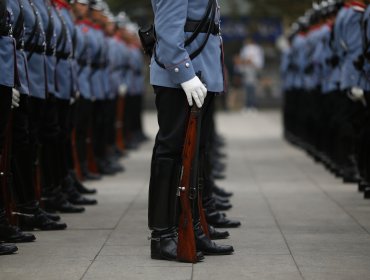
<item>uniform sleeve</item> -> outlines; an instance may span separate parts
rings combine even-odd
[[[184,46],[185,36],[184,28],[187,17],[188,0],[155,0],[155,24],[157,39],[157,57],[160,62],[164,64],[166,69],[169,73],[171,80],[176,84],[180,84],[195,77],[195,73],[189,55]]]

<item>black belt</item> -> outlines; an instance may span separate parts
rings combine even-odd
[[[97,69],[101,69],[106,67],[106,64],[104,63],[92,63],[91,66],[92,68]]]
[[[188,20],[187,21],[184,28],[185,33],[186,32],[195,32],[200,23],[200,21],[196,21]],[[211,23],[211,31],[210,33],[214,35],[218,35],[220,32],[219,24],[218,26],[215,22]],[[200,33],[208,33],[209,27],[210,22],[208,21],[203,27],[200,31]]]
[[[2,26],[4,27],[0,28],[0,36],[11,36],[12,34],[12,26],[10,25],[5,25],[7,26]]]
[[[57,50],[56,55],[57,59],[62,59],[66,60],[66,59],[70,58],[71,54],[70,53],[58,52]]]
[[[80,66],[82,67],[86,67],[88,64],[87,60],[79,59],[77,61]]]
[[[46,50],[46,54],[47,56],[51,56],[55,55],[55,48],[47,48]]]
[[[30,44],[25,46],[25,51],[33,53],[44,54],[45,52],[45,47],[43,46],[33,45],[35,44]]]

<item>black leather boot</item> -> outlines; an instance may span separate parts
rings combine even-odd
[[[213,199],[214,197],[216,201],[219,201],[225,203],[230,203],[230,199],[226,197],[222,197],[215,194],[211,195],[213,196]]]
[[[239,221],[229,219],[223,214],[217,211],[211,212],[207,212],[206,210],[206,218],[208,223],[213,226],[217,228],[237,228],[241,226],[241,222]]]
[[[89,180],[94,181],[103,179],[102,178],[101,174],[91,173],[88,168],[87,162],[83,162],[85,163],[81,163],[81,169],[82,175],[85,180]]]
[[[81,213],[85,211],[84,207],[75,206],[68,201],[65,196],[61,191],[61,187],[59,187],[52,190],[50,190],[44,195],[43,200],[45,208],[46,211],[49,212],[53,213],[57,211],[63,213]]]
[[[233,193],[232,192],[228,192],[225,190],[221,188],[216,185],[214,185],[213,188],[213,192],[217,195],[223,197],[229,197],[233,196]]]
[[[178,241],[177,230],[174,228],[169,230],[161,231],[153,231],[151,237],[151,258],[158,260],[177,261],[177,247]],[[197,260],[198,262],[204,259],[204,256],[202,252],[197,252]]]
[[[152,230],[173,228],[177,227],[179,210],[178,207],[178,200],[177,191],[179,183],[181,169],[180,165],[176,165],[174,159],[166,158],[159,158],[152,163],[151,178],[150,177],[149,195],[148,216],[149,228]]]
[[[16,247],[14,244],[0,244],[0,255],[10,255],[18,251],[17,245]]]
[[[364,199],[370,199],[370,188],[366,188],[364,191]]]
[[[0,212],[0,240],[4,242],[15,243],[19,243],[32,242],[36,239],[34,235],[29,233],[25,233],[21,231],[18,227],[10,225],[7,219],[6,218],[6,214],[4,210]]]
[[[205,235],[200,225],[200,223],[197,223],[194,227],[195,234],[195,238],[197,251],[201,251],[205,255],[229,255],[233,253],[234,251],[233,247],[228,245],[218,245]]]
[[[242,226],[241,225],[240,221],[232,220],[227,218],[225,214],[220,212],[216,210],[215,204],[213,198],[204,198],[203,203],[204,206],[206,219],[208,223],[209,224],[217,228],[236,228],[240,226]]]
[[[224,202],[220,201],[217,199],[215,199],[215,206],[216,210],[221,211],[226,211],[231,209],[232,207],[233,206],[229,203]]]
[[[40,208],[37,202],[33,203],[35,204],[29,205],[25,205],[19,206],[19,213],[17,213],[19,225],[22,230],[32,231],[36,229],[39,230],[46,231],[59,230],[63,230],[67,228],[67,225],[64,223],[59,223],[49,218],[45,211]]]
[[[89,189],[82,184],[77,178],[75,173],[71,171],[70,174],[71,177],[73,181],[75,189],[81,194],[89,195],[98,193],[96,189]]]
[[[228,231],[217,231],[213,226],[209,225],[208,226],[208,230],[210,237],[211,240],[216,240],[227,239],[230,235]]]
[[[50,213],[46,211],[41,208],[40,207],[40,211],[44,213],[42,214],[44,214],[50,219],[53,221],[57,222],[61,220],[61,217],[60,216],[56,214]]]
[[[177,257],[177,242],[178,244],[177,234],[175,229],[167,231],[160,232],[162,231],[154,231],[152,232],[151,241],[151,257],[152,259],[163,260],[176,261]]]
[[[370,187],[370,184],[364,181],[361,181],[358,185],[358,191],[362,193],[365,192],[366,189]]]
[[[62,189],[63,193],[67,196],[67,200],[71,203],[75,205],[96,205],[98,200],[94,199],[87,198],[82,195],[76,190],[74,182],[71,176],[69,175],[65,177],[62,183]]]

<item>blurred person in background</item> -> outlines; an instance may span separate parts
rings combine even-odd
[[[264,66],[264,52],[261,46],[260,46],[251,38],[247,38],[244,43],[243,47],[241,50],[239,57],[236,58],[235,63],[238,71],[242,76],[243,85],[246,91],[246,98],[245,109],[248,113],[250,111],[254,111],[257,109],[256,98],[256,91],[259,79],[260,73]]]

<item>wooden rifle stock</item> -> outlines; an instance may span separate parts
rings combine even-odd
[[[124,97],[120,96],[119,96],[117,100],[116,122],[116,146],[118,147],[121,152],[123,152],[125,148],[124,142],[123,131],[124,111],[125,102]]]
[[[71,137],[72,154],[74,165],[74,169],[76,176],[80,181],[84,179],[83,178],[80,161],[78,154],[76,136],[76,128],[75,128],[72,130]]]
[[[200,150],[200,142],[201,128],[202,114],[200,113],[198,118],[197,125],[196,149],[196,152],[193,161],[192,188],[193,186],[192,193],[192,198],[197,200],[196,201],[199,214],[200,224],[203,231],[205,235],[209,237],[208,223],[207,223],[203,206],[202,196],[203,190],[204,181],[203,177],[204,169],[204,159],[200,160],[199,154]]]
[[[88,170],[91,172],[98,174],[99,172],[95,156],[94,149],[93,144],[94,146],[93,139],[93,130],[91,126],[90,125],[88,132],[88,137],[86,141],[87,156],[88,166]]]
[[[192,211],[192,204],[190,198],[192,194],[191,183],[193,162],[196,155],[198,127],[198,122],[200,115],[200,108],[199,110],[195,104],[191,109],[186,135],[183,151],[183,157],[182,172],[179,189],[178,193],[180,197],[181,210],[178,231],[178,238],[177,259],[184,262],[197,263],[197,258],[196,247],[194,233]]]

